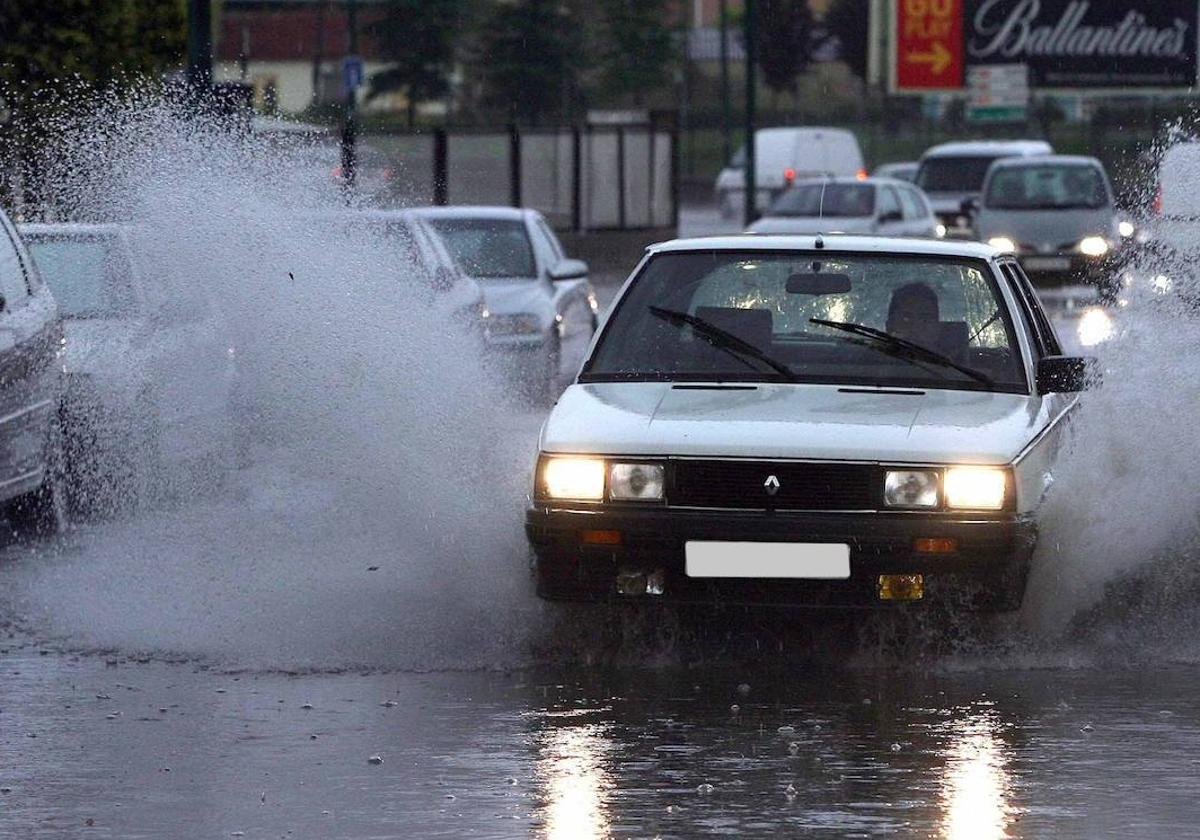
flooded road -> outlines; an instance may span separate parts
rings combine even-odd
[[[185,663],[137,662],[118,655],[42,654],[37,645],[11,638],[0,658],[0,803],[0,835],[8,837],[519,837],[662,836],[803,834],[818,837],[1190,837],[1197,814],[1200,713],[1193,702],[1200,672],[1189,666],[1146,671],[969,669],[895,670],[626,668],[614,671],[560,668],[470,673],[230,673]]]

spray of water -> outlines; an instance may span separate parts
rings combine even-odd
[[[315,172],[306,149],[289,149],[204,119],[155,94],[97,106],[85,119],[61,127],[62,143],[51,154],[54,210],[61,218],[129,223],[148,277],[171,277],[205,290],[231,338],[239,364],[237,411],[247,449],[241,466],[215,488],[208,477],[175,475],[175,499],[131,518],[84,524],[53,551],[13,551],[6,585],[25,612],[74,641],[91,646],[206,655],[249,667],[474,667],[504,664],[520,649],[521,612],[530,609],[519,514],[528,455],[538,420],[505,401],[498,385],[483,372],[478,344],[450,323],[417,273],[384,238],[329,221],[344,200],[325,172]],[[187,389],[193,371],[182,365],[175,385]]]

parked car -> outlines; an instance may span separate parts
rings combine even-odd
[[[1053,149],[1046,141],[1030,140],[1006,140],[1002,141],[977,141],[944,143],[930,148],[921,157],[915,182],[928,196],[948,235],[957,238],[969,238],[973,236],[972,221],[968,201],[978,199],[988,170],[993,161],[1008,157],[1053,154]]]
[[[825,232],[876,234],[891,236],[937,237],[940,227],[925,195],[909,183],[889,178],[839,178],[799,182],[780,195],[763,216],[749,227],[748,232],[766,234],[811,234]]]
[[[186,466],[216,480],[233,461],[235,425],[231,405],[237,381],[236,351],[214,306],[199,284],[163,271],[148,272],[135,255],[135,230],[112,224],[25,224],[20,227],[38,266],[58,300],[66,330],[61,364],[66,380],[63,414],[67,474],[75,507],[94,513],[137,498],[135,494],[154,488]]]
[[[1152,216],[1137,231],[1128,221],[1122,233],[1143,252],[1137,266],[1127,282],[1140,281],[1140,285],[1159,294],[1183,295],[1193,306],[1200,307],[1200,293],[1192,280],[1200,253],[1200,162],[1200,141],[1190,139],[1176,142],[1165,149],[1157,167]]]
[[[756,169],[756,207],[761,210],[770,205],[777,195],[797,180],[820,176],[866,177],[862,154],[855,135],[847,130],[822,127],[768,128],[755,131]],[[741,214],[744,204],[746,152],[743,146],[719,174],[715,185],[716,197],[723,218],[733,218]]]
[[[598,305],[585,262],[569,258],[553,231],[538,211],[503,207],[446,207],[415,210],[441,238],[461,269],[481,284],[488,309],[488,347],[493,354],[500,354],[518,384],[535,397],[550,400],[557,396],[565,377],[575,375],[596,328]]]
[[[911,182],[915,181],[919,165],[918,161],[903,161],[886,163],[879,166],[871,173],[873,177],[882,178],[891,178]]]
[[[0,501],[10,525],[20,532],[57,533],[68,526],[62,433],[58,411],[62,396],[60,357],[62,349],[62,326],[54,296],[41,277],[21,237],[6,214],[0,210],[0,338]]]
[[[1091,284],[1111,296],[1118,281],[1113,260],[1122,248],[1121,217],[1115,205],[1112,187],[1102,164],[1096,158],[1060,155],[998,159],[989,168],[980,199],[973,206],[978,237],[1001,251],[1016,254],[1024,270],[1037,285]]]
[[[1062,356],[1059,342],[1017,260],[981,243],[843,236],[802,237],[741,236],[676,241],[652,247],[620,294],[583,367],[543,425],[526,521],[540,597],[555,600],[635,599],[683,602],[869,606],[922,598],[971,608],[1009,610],[1020,605],[1038,529],[1038,513],[1067,416],[1091,373],[1085,359]]]

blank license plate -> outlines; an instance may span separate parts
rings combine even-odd
[[[850,577],[849,548],[848,544],[828,544],[698,541],[688,541],[685,546],[685,565],[687,575],[692,578],[778,578],[801,579],[846,579]]]
[[[1022,261],[1022,265],[1025,269],[1033,271],[1045,271],[1066,270],[1070,268],[1070,259],[1065,257],[1031,257]]]

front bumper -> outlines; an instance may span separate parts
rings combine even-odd
[[[617,592],[617,575],[631,572],[658,573],[663,581],[662,595],[645,596],[676,603],[771,605],[793,607],[878,607],[890,604],[879,599],[879,575],[922,574],[926,601],[948,601],[974,609],[1013,609],[1019,606],[1036,540],[1036,526],[1031,518],[1010,514],[982,515],[881,512],[853,513],[809,513],[643,508],[572,510],[535,506],[526,512],[526,533],[535,557],[539,596],[553,600],[609,601],[630,598]],[[850,545],[850,578],[839,580],[689,578],[685,569],[685,543],[690,540],[839,543]],[[918,538],[955,539],[958,548],[950,554],[920,554],[913,547]],[[583,531],[620,531],[620,545],[586,544],[582,539]]]

